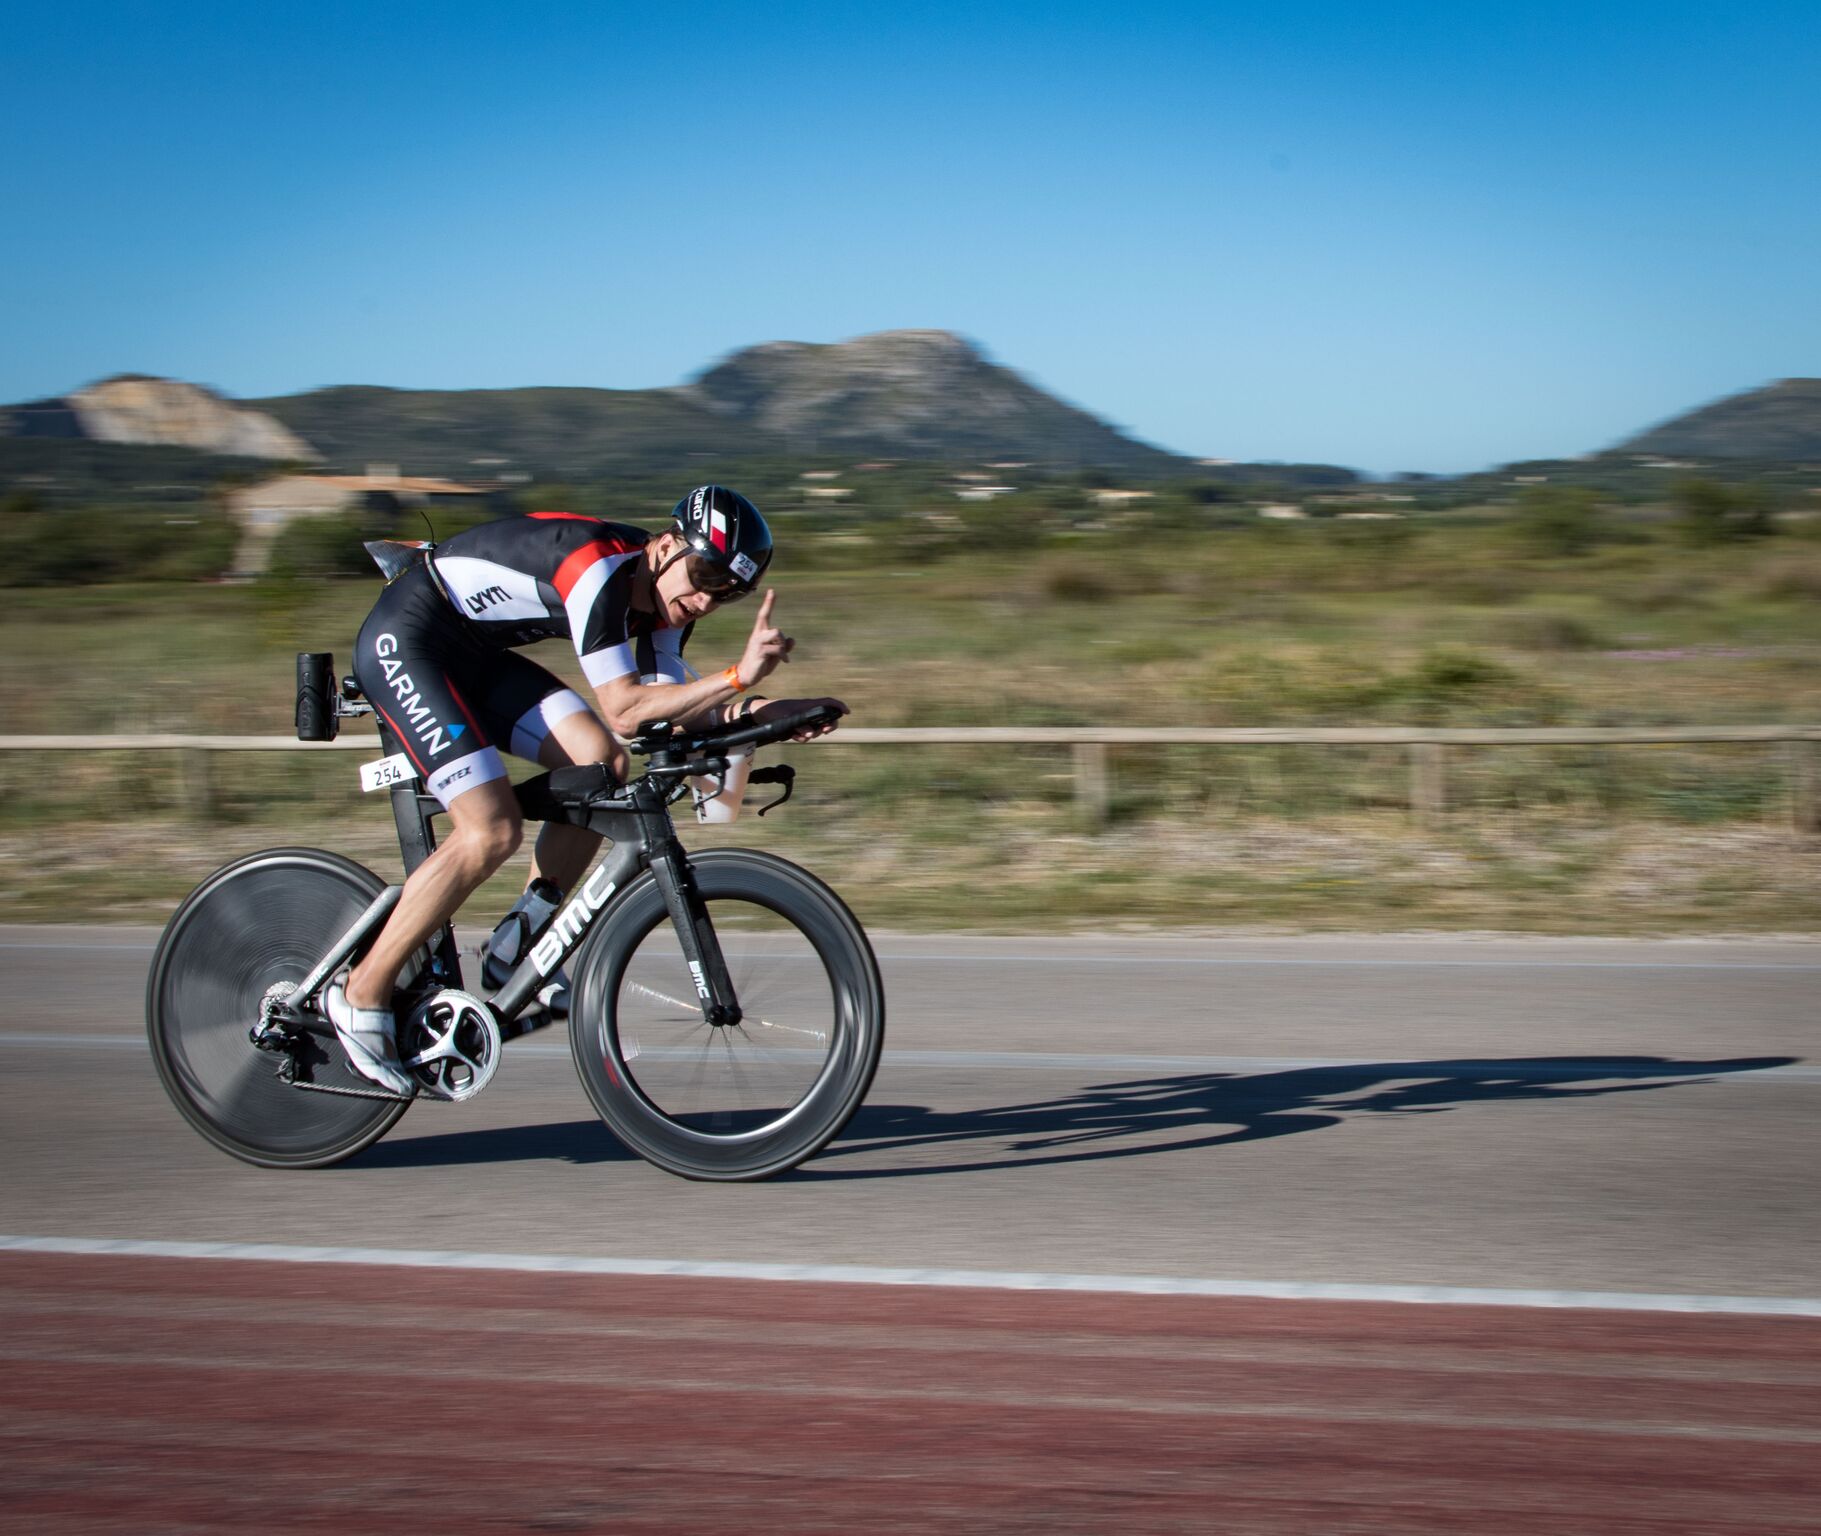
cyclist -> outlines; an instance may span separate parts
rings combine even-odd
[[[501,749],[550,767],[603,762],[624,781],[629,761],[620,741],[650,719],[698,725],[749,715],[759,721],[819,704],[848,712],[838,699],[784,700],[764,704],[750,690],[790,658],[795,642],[774,623],[775,592],[767,589],[739,660],[719,671],[697,677],[681,657],[696,619],[755,590],[773,555],[772,536],[756,506],[728,488],[712,485],[695,488],[674,507],[671,530],[657,534],[577,514],[541,512],[484,524],[443,542],[386,588],[358,634],[355,677],[451,823],[435,851],[406,881],[399,904],[347,981],[327,988],[325,1005],[350,1062],[367,1079],[401,1094],[413,1087],[400,1065],[391,996],[404,963],[520,845],[523,824],[500,757]],[[527,934],[584,872],[599,847],[599,835],[580,827],[548,822],[538,836],[528,887],[495,933],[487,972],[516,961]],[[514,648],[561,634],[570,636],[599,709]],[[567,1011],[567,988],[560,971],[542,997],[554,1013]],[[835,728],[830,724],[796,734],[802,741]]]

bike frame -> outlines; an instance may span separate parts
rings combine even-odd
[[[608,804],[526,806],[527,819],[564,822],[594,830],[606,840],[605,851],[491,1001],[507,1037],[541,1027],[547,1018],[518,1031],[509,1029],[529,1005],[541,984],[569,959],[610,906],[612,897],[649,867],[657,882],[709,1024],[738,1025],[742,1015],[708,912],[696,888],[686,852],[677,838],[668,807],[675,796],[647,777],[632,781]],[[433,821],[444,809],[434,797],[421,793],[411,781],[391,788],[391,806],[407,878],[431,856],[437,843]],[[379,929],[397,903],[402,887],[389,887],[339,941],[299,993],[307,996]],[[453,925],[448,924],[430,945],[430,977],[437,985],[461,987],[462,974]],[[383,755],[399,754],[402,745],[383,719],[377,719]]]
[[[646,721],[632,747],[648,756],[647,773],[621,786],[599,765],[570,766],[514,787],[524,819],[584,826],[605,838],[610,846],[490,1002],[504,1039],[551,1023],[549,1016],[520,1021],[542,982],[566,962],[626,888],[648,868],[655,878],[696,991],[705,1022],[715,1027],[737,1027],[743,1016],[717,936],[668,810],[689,777],[727,773],[730,750],[784,739],[799,730],[832,722],[837,714],[819,705],[794,718],[728,731],[677,734],[669,721]],[[320,1033],[329,1027],[313,1000],[339,968],[353,959],[398,906],[403,886],[387,886],[290,993],[269,995],[250,1034],[260,1048],[282,1050],[290,1030]],[[433,820],[443,807],[408,781],[392,786],[391,805],[407,879],[433,854],[436,844]],[[427,988],[461,990],[461,965],[451,921],[428,944]],[[383,753],[391,758],[403,752],[399,737],[370,706],[330,685],[321,689],[334,695],[327,714],[330,737],[337,719],[374,713]],[[791,769],[779,766],[768,781],[782,784],[789,799]]]

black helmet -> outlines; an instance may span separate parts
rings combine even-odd
[[[675,531],[693,552],[736,583],[738,592],[751,592],[769,564],[773,553],[772,535],[763,517],[748,499],[723,486],[709,485],[696,488],[676,504],[673,513]]]

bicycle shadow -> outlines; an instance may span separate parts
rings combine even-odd
[[[1694,1060],[1632,1055],[1362,1062],[1247,1073],[1186,1073],[1099,1083],[1066,1096],[954,1112],[907,1104],[865,1104],[841,1136],[810,1165],[783,1176],[787,1180],[845,1180],[916,1177],[1187,1152],[1327,1129],[1367,1115],[1442,1113],[1479,1104],[1584,1098],[1712,1083],[1723,1075],[1792,1065],[1800,1059],[1787,1056]],[[404,1168],[547,1160],[579,1165],[638,1161],[596,1118],[565,1122],[469,1130],[389,1139],[367,1150],[350,1166]],[[828,1166],[839,1158],[990,1142],[1002,1143],[993,1156],[848,1169]]]
[[[919,1105],[865,1104],[838,1140],[792,1178],[816,1180],[894,1179],[1188,1152],[1322,1130],[1368,1115],[1430,1114],[1483,1104],[1587,1098],[1712,1083],[1722,1075],[1791,1065],[1799,1059],[1788,1056],[1694,1060],[1630,1055],[1556,1058],[1452,1059],[1340,1064],[1250,1073],[1190,1073],[1099,1083],[1067,1096],[972,1110],[942,1111]],[[995,1155],[930,1163],[895,1161],[890,1167],[829,1168],[832,1159],[984,1142],[1002,1143]]]

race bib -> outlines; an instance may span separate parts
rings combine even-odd
[[[361,765],[360,777],[362,792],[368,792],[409,782],[416,778],[417,774],[407,755],[401,752],[388,757]]]

